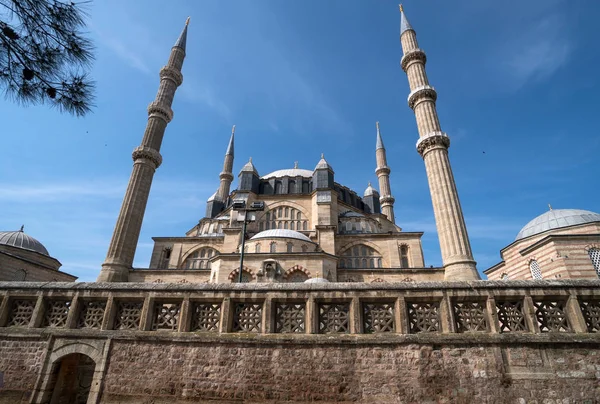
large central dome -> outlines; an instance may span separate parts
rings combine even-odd
[[[549,230],[555,229],[593,222],[600,222],[600,214],[591,211],[572,209],[553,209],[537,217],[524,226],[518,234],[515,241],[531,236],[542,233]]]
[[[262,179],[275,178],[283,177],[287,176],[291,177],[295,177],[299,176],[304,177],[312,177],[314,172],[310,170],[295,168],[291,169],[284,169],[275,171],[265,175],[261,177]]]
[[[309,242],[312,242],[307,236],[301,233],[292,230],[282,229],[272,229],[264,231],[258,233],[251,238],[251,240],[270,238],[287,238],[296,239]]]

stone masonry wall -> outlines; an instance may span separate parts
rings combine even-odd
[[[27,402],[30,394],[33,389],[38,375],[42,366],[45,352],[47,348],[46,340],[21,338],[18,337],[12,338],[1,337],[0,342],[0,404],[10,404],[22,402]]]

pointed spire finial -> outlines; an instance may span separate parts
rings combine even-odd
[[[249,163],[252,163],[252,157],[249,158]]]
[[[294,164],[294,169],[297,169],[298,167],[298,161],[295,161]]]
[[[22,232],[24,232],[24,225],[22,225],[19,231]]]
[[[548,203],[549,210],[552,211],[553,209],[550,203]]]
[[[402,35],[405,31],[409,30],[413,30],[414,31],[412,27],[406,17],[402,4],[399,5],[399,6],[401,14],[401,26],[400,35]]]
[[[229,155],[234,156],[234,141],[235,125],[233,125],[230,139],[226,153],[226,155]]]
[[[376,146],[376,150],[379,149],[383,149],[385,148],[383,143],[382,138],[380,133],[380,129],[379,122],[376,122],[377,137]]]
[[[190,17],[188,16],[186,20],[185,25],[188,26],[190,21]]]
[[[187,32],[189,21],[189,17],[188,17],[185,24],[184,28],[181,33],[174,46],[174,47],[178,47],[182,49],[184,51],[186,50]]]
[[[324,153],[321,153],[321,159],[324,159]]]
[[[370,180],[368,183],[368,187],[371,187],[372,186]]]

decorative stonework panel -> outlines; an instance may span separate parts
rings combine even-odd
[[[588,332],[600,332],[600,301],[596,300],[580,300],[580,306],[587,326]]]
[[[570,328],[568,324],[565,306],[565,302],[557,300],[546,300],[542,301],[534,301],[536,318],[541,332],[569,332]]]
[[[82,302],[82,306],[79,317],[78,324],[78,328],[83,328],[100,329],[103,321],[106,305],[106,301],[85,301],[87,302]]]
[[[115,329],[120,330],[138,330],[139,328],[142,310],[143,306],[143,302],[127,302],[119,301],[117,308],[117,314],[115,320]]]
[[[470,332],[487,331],[487,323],[485,306],[485,302],[454,302],[454,307],[456,326],[458,332]]]
[[[440,331],[439,306],[439,302],[426,303],[418,302],[407,302],[409,325],[410,333],[431,332],[436,332]]]
[[[218,332],[221,314],[221,303],[194,303],[193,306],[191,331]]]
[[[305,303],[276,303],[276,316],[275,333],[305,333],[305,316],[306,312],[305,307]]]
[[[179,324],[179,319],[181,304],[179,303],[172,303],[156,302],[154,308],[154,312],[152,328],[154,330],[164,330],[177,331]]]
[[[339,303],[337,304],[319,304],[319,333],[349,333],[349,303]]]
[[[394,303],[363,303],[363,312],[364,332],[367,333],[394,332]]]
[[[45,327],[65,327],[66,325],[67,319],[71,304],[71,300],[49,300],[46,305],[46,308],[43,325]]]
[[[523,311],[523,305],[522,301],[510,301],[498,302],[497,300],[496,305],[500,332],[509,332],[528,331],[525,321],[525,317]]]
[[[12,301],[11,307],[9,315],[9,319],[7,325],[8,327],[17,326],[28,326],[32,318],[33,313],[36,302],[35,300],[18,299]]]
[[[250,332],[257,333],[261,332],[262,320],[262,303],[236,303],[235,306],[233,322],[233,332]]]

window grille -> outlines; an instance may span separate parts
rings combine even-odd
[[[363,310],[364,332],[369,333],[394,332],[394,303],[363,303]]]
[[[115,329],[120,330],[135,330],[139,329],[140,322],[143,305],[143,302],[125,302],[119,301],[117,308],[117,313],[115,321]]]
[[[106,301],[87,301],[82,303],[82,307],[80,312],[78,324],[78,328],[100,329],[103,321],[106,305]]]
[[[319,333],[349,333],[349,303],[341,303],[339,304],[319,304]]]
[[[35,300],[30,300],[18,299],[12,301],[9,320],[7,324],[8,327],[17,326],[28,326],[32,318],[36,302]]]
[[[45,315],[44,319],[43,326],[48,327],[66,327],[67,318],[70,308],[71,304],[71,300],[51,300],[47,302]]]
[[[154,310],[154,315],[152,327],[153,330],[164,330],[177,331],[179,324],[180,307],[181,307],[180,303],[167,303],[159,302],[155,303]]]
[[[598,277],[600,278],[600,249],[598,248],[592,248],[588,250],[588,253],[592,262],[594,268]]]
[[[192,324],[191,331],[218,332],[221,313],[221,303],[196,303],[193,305]]]
[[[460,332],[487,331],[487,324],[485,306],[485,302],[455,302],[454,307],[457,331]]]
[[[432,332],[436,332],[440,331],[439,306],[439,302],[426,303],[418,302],[407,302],[409,325],[410,333]]]
[[[531,260],[529,264],[529,266],[531,273],[533,279],[537,280],[542,279],[542,275],[540,267],[537,261],[538,260]]]
[[[527,331],[523,309],[523,305],[522,301],[510,301],[498,302],[497,300],[496,305],[500,333],[508,332]]]
[[[276,306],[276,320],[275,333],[305,333],[305,303],[278,303]]]
[[[588,332],[593,332],[600,333],[600,300],[581,300],[580,303],[581,310],[587,326]]]
[[[542,301],[534,301],[535,315],[541,332],[569,332],[570,328],[568,322],[565,307],[565,302],[557,300],[546,300]]]
[[[257,333],[261,332],[262,324],[262,304],[258,303],[236,303],[235,308],[233,322],[233,332],[250,332]]]

